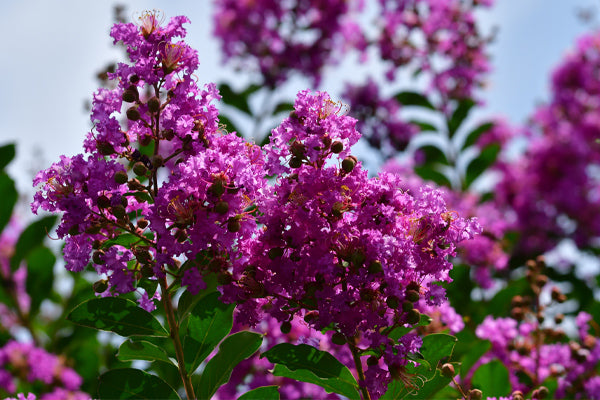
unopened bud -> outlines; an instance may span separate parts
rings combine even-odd
[[[420,293],[415,290],[407,290],[405,296],[406,300],[407,300],[413,303],[418,301],[420,296],[419,294]]]
[[[378,293],[376,290],[369,288],[364,288],[359,291],[359,295],[362,300],[366,302],[370,302],[374,300],[378,297]]]
[[[319,312],[317,311],[310,311],[306,313],[304,317],[305,322],[310,323],[312,323],[317,320],[319,316]]]
[[[342,142],[338,141],[335,141],[331,146],[331,150],[334,154],[338,154],[343,151],[344,147]]]
[[[139,219],[137,222],[137,226],[142,229],[145,229],[149,224],[148,220],[144,219]]]
[[[226,271],[221,273],[217,275],[217,282],[221,285],[227,285],[231,283],[233,279],[232,274]]]
[[[102,141],[97,141],[96,143],[96,147],[99,153],[102,155],[106,156],[111,155],[115,153],[114,147],[110,143]]]
[[[391,295],[393,296],[388,296],[386,300],[386,304],[392,309],[397,309],[399,305],[399,299],[398,297]]]
[[[95,293],[101,293],[105,292],[108,288],[108,281],[104,279],[98,281],[93,284],[93,289]]]
[[[549,394],[549,390],[545,386],[541,386],[537,389],[538,391],[538,397],[539,399],[543,399],[547,397]]]
[[[151,98],[150,98],[147,103],[148,109],[151,113],[155,113],[159,111],[160,109],[160,101],[156,96]]]
[[[342,168],[346,173],[350,173],[354,168],[357,162],[357,158],[353,156],[347,156],[342,162]]]
[[[406,288],[408,290],[413,290],[418,292],[420,289],[420,285],[416,282],[413,281],[409,283]]]
[[[130,103],[134,102],[139,99],[139,96],[136,85],[131,85],[123,92],[122,97],[123,101]]]
[[[154,168],[158,168],[164,165],[164,158],[160,155],[155,155],[153,156],[152,157],[151,162],[154,167]]]
[[[449,378],[450,378],[454,377],[455,373],[455,369],[453,365],[449,363],[446,363],[442,365],[441,371],[443,376]]]
[[[106,262],[104,258],[104,251],[100,250],[97,250],[93,252],[92,256],[92,260],[95,264],[99,265],[103,265]]]
[[[228,231],[234,233],[238,232],[241,228],[240,217],[238,214],[237,216],[229,218],[227,225],[227,227]]]
[[[374,274],[379,273],[383,271],[383,267],[380,261],[376,260],[372,262],[371,262],[368,268],[368,273],[370,274]]]
[[[289,321],[285,321],[281,324],[280,329],[283,334],[287,334],[290,333],[292,326],[290,322]]]
[[[126,111],[126,115],[128,119],[132,121],[136,121],[140,119],[141,117],[141,115],[139,111],[137,106],[132,106]]]
[[[78,225],[74,225],[69,228],[68,233],[69,235],[74,236],[78,235],[80,233]]]
[[[278,248],[271,248],[268,252],[268,257],[272,260],[274,260],[281,257],[283,255],[284,251],[282,248],[276,247]]]
[[[336,344],[337,345],[345,345],[347,342],[345,337],[342,333],[338,332],[337,332],[333,334],[332,339],[332,343]]]
[[[470,389],[468,393],[468,400],[481,400],[483,395],[482,391],[478,389]]]
[[[101,195],[97,200],[97,204],[99,208],[104,209],[110,207],[111,203],[109,198],[107,196],[103,195]]]
[[[378,358],[374,356],[370,356],[367,360],[367,365],[369,366],[373,366],[378,364],[379,362]]]
[[[542,287],[548,282],[548,277],[545,275],[541,274],[536,277],[536,285],[541,288]]]
[[[169,141],[173,139],[175,136],[175,132],[171,129],[167,129],[163,131],[162,132],[162,136],[165,140]]]
[[[332,207],[332,214],[333,216],[338,218],[342,216],[344,207],[344,204],[341,202],[335,202]]]
[[[128,180],[128,176],[126,172],[122,171],[119,171],[115,173],[114,178],[115,182],[119,184],[123,184],[127,182]]]
[[[229,210],[229,204],[225,201],[220,201],[216,203],[214,209],[216,213],[221,214],[226,214]]]
[[[407,314],[407,323],[412,325],[417,323],[420,321],[421,315],[416,309],[411,309]]]
[[[136,84],[140,79],[138,75],[134,74],[129,77],[129,81],[133,84]]]
[[[182,243],[186,241],[188,237],[188,236],[185,230],[183,229],[177,229],[174,236],[176,240],[180,243]]]
[[[145,165],[141,162],[139,161],[135,163],[133,167],[133,172],[138,176],[143,176],[147,173],[147,169]]]
[[[292,168],[300,168],[302,164],[302,160],[299,158],[294,156],[294,157],[291,158],[289,162],[289,166]]]
[[[517,390],[513,392],[512,391],[511,397],[512,395],[512,400],[524,400],[524,396],[522,391]]]
[[[406,301],[402,303],[402,309],[404,312],[408,312],[412,310],[414,308],[414,304],[413,303],[409,301]]]
[[[118,219],[123,219],[127,215],[126,212],[125,208],[121,205],[117,205],[113,207],[112,208],[111,213]]]

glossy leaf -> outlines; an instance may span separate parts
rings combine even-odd
[[[129,368],[114,369],[107,372],[100,376],[99,380],[98,393],[100,399],[161,399],[176,400],[180,399],[176,391],[163,380],[155,375],[152,375],[140,370]]]
[[[426,96],[420,93],[415,92],[411,91],[405,91],[399,93],[394,96],[396,100],[400,103],[405,106],[417,106],[427,108],[435,111],[435,108]]]
[[[466,170],[465,181],[465,187],[467,188],[488,168],[495,162],[500,149],[499,145],[493,144],[484,148],[480,154],[474,159],[470,162]]]
[[[13,210],[18,198],[18,195],[14,181],[4,172],[0,172],[0,233],[8,223],[12,215]]]
[[[494,360],[478,368],[473,375],[472,382],[473,387],[480,389],[489,397],[493,397],[508,396],[511,392],[511,387],[509,379],[509,374],[507,368],[498,360]]]
[[[29,253],[26,260],[27,266],[27,271],[26,290],[31,299],[30,310],[30,314],[36,314],[41,303],[44,299],[48,298],[52,290],[54,279],[54,273],[53,269],[56,259],[53,253],[47,248],[43,246],[38,246]]]
[[[417,151],[424,153],[425,159],[427,164],[433,164],[438,163],[446,165],[450,165],[449,164],[448,160],[445,154],[438,146],[432,145],[427,145],[420,147]]]
[[[254,400],[258,399],[265,400],[279,400],[280,396],[278,390],[278,386],[265,386],[263,387],[259,387],[255,389],[249,391],[238,397],[238,400]]]
[[[143,242],[143,239],[135,235],[127,233],[124,233],[115,238],[106,241],[102,244],[101,248],[106,249],[114,245],[118,245],[123,246],[127,248],[131,248],[135,244]]]
[[[233,323],[233,318],[234,304],[224,304],[219,300],[220,292],[213,292],[207,296],[195,306],[188,317],[187,330],[187,334],[184,340],[184,356],[186,369],[189,373],[193,373],[204,360],[225,337],[231,330]]]
[[[123,336],[132,336],[136,335],[147,336],[158,336],[167,337],[168,333],[155,317],[150,313],[140,308],[135,302],[123,298],[111,297],[97,298],[89,300],[79,305],[68,315],[67,319],[79,325],[101,330],[111,331]]]
[[[262,335],[253,332],[243,331],[227,337],[221,344],[218,352],[207,364],[195,389],[199,399],[210,399],[219,388],[229,380],[232,371],[235,366],[245,359],[249,357],[258,350],[262,342]]]
[[[273,115],[283,112],[287,112],[288,113],[294,110],[294,104],[289,102],[282,102],[278,104],[277,104],[273,111]]]
[[[219,85],[218,90],[222,97],[222,101],[227,104],[251,116],[252,116],[248,101],[248,96],[253,92],[243,92],[239,93],[235,92],[229,84],[225,83]]]
[[[420,352],[425,360],[426,360],[435,368],[440,360],[451,356],[455,345],[457,341],[456,337],[447,334],[439,333],[435,333],[423,337],[423,343]]]
[[[491,122],[484,122],[469,132],[466,137],[462,147],[463,150],[475,144],[481,135],[490,130],[495,124]]]
[[[1,146],[0,147],[0,171],[2,171],[14,158],[16,154],[15,148],[15,144],[9,144]]]
[[[459,102],[451,117],[447,122],[448,132],[450,137],[452,138],[464,121],[468,115],[470,111],[476,103],[470,99],[464,99]]]
[[[476,340],[469,343],[469,350],[461,360],[461,376],[464,377],[471,368],[491,347],[491,342],[487,340],[483,340],[475,339]]]
[[[415,173],[425,180],[433,181],[434,182],[441,186],[452,187],[450,180],[443,173],[438,171],[434,169],[430,166],[422,166],[420,167],[414,167]]]
[[[294,345],[287,343],[283,343],[275,346],[261,354],[261,358],[266,356],[268,360],[276,365],[273,373],[277,376],[282,376],[302,381],[316,384],[324,388],[328,392],[338,393],[351,399],[359,399],[358,386],[356,381],[350,370],[328,352],[322,351],[306,344]]]
[[[414,391],[403,398],[410,399],[432,399],[434,395],[446,387],[452,380],[452,378],[449,378],[442,375],[440,369],[436,369],[435,375],[430,379],[426,381],[423,385],[418,391]],[[459,367],[457,363],[453,363],[453,364],[457,372]]]
[[[21,234],[15,246],[15,252],[11,259],[11,267],[14,271],[18,267],[22,260],[26,258],[31,252],[43,243],[43,241],[48,235],[54,225],[55,225],[57,218],[56,216],[46,216],[30,224]]]
[[[164,349],[161,348],[147,341],[137,341],[127,340],[120,345],[117,355],[117,358],[122,361],[141,360],[152,361],[160,360],[168,363],[172,363]]]
[[[208,295],[212,293],[216,289],[217,285],[217,278],[216,274],[207,274],[202,277],[206,285],[206,289],[201,291],[195,295],[186,290],[180,297],[178,302],[177,313],[180,320],[185,319],[198,303]]]

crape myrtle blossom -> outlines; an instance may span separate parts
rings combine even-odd
[[[257,219],[263,227],[249,244],[247,262],[234,265],[232,285],[224,287],[224,299],[241,303],[241,318],[251,325],[259,323],[262,314],[269,314],[283,323],[300,314],[316,331],[335,326],[336,337],[347,341],[364,340],[364,347],[379,349],[387,367],[377,379],[387,381],[407,364],[406,355],[419,348],[421,341],[417,335],[409,334],[396,341],[389,340],[380,332],[381,328],[416,324],[420,315],[411,305],[422,297],[428,305],[440,305],[445,301],[444,290],[435,283],[450,280],[448,273],[452,266],[447,257],[455,254],[457,243],[472,237],[481,230],[476,220],[460,218],[448,210],[440,192],[424,186],[412,194],[403,192],[400,177],[384,173],[376,178],[368,178],[367,173],[349,152],[349,147],[358,140],[354,119],[344,115],[324,92],[299,92],[295,105],[295,111],[272,132],[271,144],[266,146],[269,173],[279,173],[272,196],[256,199],[262,214]],[[375,390],[376,380],[369,380],[365,385]],[[368,367],[379,368],[376,363]]]

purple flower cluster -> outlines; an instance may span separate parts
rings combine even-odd
[[[320,80],[323,66],[336,61],[348,45],[348,42],[357,43],[365,42],[359,30],[349,18],[354,3],[344,0],[319,0],[282,2],[274,0],[220,0],[215,3],[216,9],[214,17],[215,26],[214,35],[221,39],[223,52],[227,60],[234,59],[240,68],[258,70],[262,76],[266,86],[273,88],[279,83],[286,80],[292,72],[296,71],[312,79],[316,86]]]
[[[389,157],[398,152],[404,151],[412,138],[418,131],[418,126],[404,121],[400,115],[400,104],[396,99],[392,98],[385,99],[381,97],[378,85],[370,78],[365,85],[357,86],[348,86],[344,96],[349,101],[352,116],[357,119],[357,129],[371,146],[381,151],[384,155]]]
[[[72,369],[66,366],[63,359],[47,352],[43,349],[36,347],[30,343],[21,343],[11,340],[0,349],[0,393],[15,394],[18,379],[23,379],[30,383],[40,382],[44,385],[46,393],[41,396],[40,400],[52,400],[70,398],[78,400],[89,399],[89,395],[79,391],[83,379]],[[31,394],[24,398],[29,399]]]
[[[488,40],[479,33],[474,17],[474,9],[480,5],[489,6],[491,2],[467,2],[459,0],[408,0],[402,1],[380,0],[383,27],[377,41],[382,59],[392,62],[393,67],[388,70],[388,79],[393,79],[396,68],[413,65],[416,70],[429,74],[431,78],[431,86],[441,97],[443,104],[449,99],[473,98],[474,90],[484,84],[483,77],[490,69],[485,47]]]
[[[482,365],[494,359],[500,360],[509,370],[509,376],[513,390],[519,390],[526,392],[532,389],[531,385],[524,382],[520,377],[527,376],[530,382],[542,383],[548,378],[553,378],[557,380],[558,386],[555,393],[555,398],[584,398],[595,399],[600,398],[600,392],[598,384],[598,376],[592,372],[600,360],[600,343],[594,335],[588,333],[588,324],[592,318],[589,314],[582,312],[577,315],[576,322],[579,332],[579,341],[572,340],[567,343],[555,342],[544,342],[536,343],[536,336],[543,333],[536,332],[536,323],[527,321],[519,322],[511,318],[495,318],[488,316],[477,329],[476,333],[479,338],[489,340],[493,347],[479,360],[477,365]]]
[[[558,238],[571,237],[580,247],[588,246],[600,233],[600,196],[597,170],[600,163],[600,145],[597,139],[600,135],[600,120],[596,109],[600,101],[600,89],[596,73],[600,65],[600,37],[597,33],[583,37],[578,41],[577,47],[554,72],[552,83],[552,100],[547,104],[542,106],[534,113],[530,144],[522,158],[513,163],[500,165],[499,170],[505,175],[495,191],[500,204],[514,211],[517,228],[521,235],[519,251],[528,255],[541,253],[555,246]]]

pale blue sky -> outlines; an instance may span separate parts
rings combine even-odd
[[[84,111],[83,104],[97,87],[95,73],[109,62],[120,57],[121,53],[113,48],[108,33],[113,20],[113,2],[72,0],[56,1],[39,0],[15,1],[5,0],[0,3],[3,22],[0,26],[2,61],[0,65],[0,79],[2,90],[0,98],[0,143],[17,142],[18,158],[9,171],[18,178],[20,190],[30,190],[30,179],[35,170],[46,167],[61,154],[73,155],[81,151],[83,136],[89,129],[89,118]],[[549,73],[573,44],[576,37],[590,29],[576,17],[577,9],[599,5],[599,0],[497,0],[497,4],[491,11],[480,14],[484,29],[489,31],[494,24],[500,28],[496,43],[491,47],[493,68],[489,88],[484,95],[487,105],[478,115],[504,115],[513,123],[523,122],[537,103],[547,98]],[[201,65],[197,75],[204,82],[216,81],[223,77],[237,79],[232,71],[219,65],[220,55],[217,41],[211,38],[211,3],[205,0],[151,1],[127,1],[127,14],[132,15],[134,11],[157,8],[163,10],[167,17],[184,14],[193,21],[188,27],[190,44],[199,50]],[[334,78],[325,79],[323,88],[334,92],[340,88],[338,71],[333,71]],[[341,75],[347,77],[354,75],[353,70],[344,70]]]

